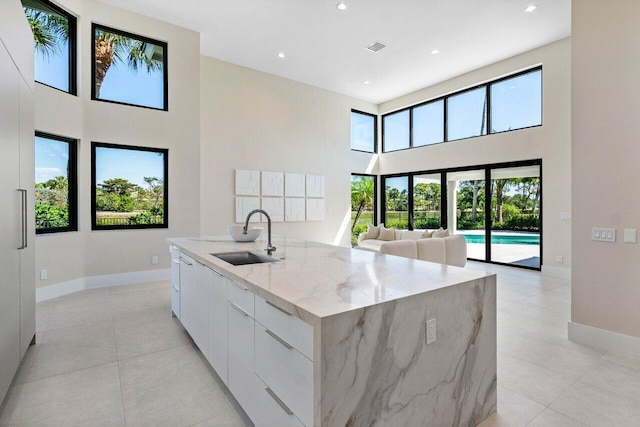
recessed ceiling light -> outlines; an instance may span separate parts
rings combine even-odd
[[[433,49],[431,52],[431,54],[436,55],[434,54],[438,54],[441,52],[437,49]]]
[[[366,80],[364,81],[363,82],[364,85],[369,85],[370,83],[370,81]]]
[[[525,10],[525,12],[532,12],[536,10],[537,9],[537,5],[529,5]]]
[[[277,54],[278,58],[285,58],[285,54],[282,52],[280,52]]]
[[[344,2],[341,2],[336,5],[336,6],[338,10],[342,11],[346,10],[347,6]]]

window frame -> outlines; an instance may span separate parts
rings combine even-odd
[[[361,176],[366,177],[373,178],[374,190],[373,189],[374,194],[373,209],[373,224],[376,225],[378,224],[378,175],[362,173],[351,173],[351,178],[355,177],[359,177]]]
[[[77,29],[77,18],[66,10],[48,0],[37,0],[68,20],[69,32],[69,42],[68,40],[69,56],[68,62],[69,72],[68,80],[69,86],[69,90],[67,91],[34,79],[35,82],[42,85],[59,91],[63,93],[67,93],[74,96],[78,96],[77,85],[77,40],[78,36]]]
[[[504,133],[539,127],[543,125],[544,117],[543,113],[544,109],[544,82],[543,65],[538,65],[504,76],[503,77],[469,87],[434,98],[406,107],[385,113],[381,115],[382,125],[382,153],[387,153],[401,151],[416,148],[422,148],[445,143],[475,138],[481,138],[491,135]],[[541,75],[540,85],[541,97],[540,95],[541,103],[540,108],[541,112],[540,119],[540,124],[514,129],[495,132],[491,131],[491,85],[539,71]],[[486,133],[483,135],[454,139],[449,139],[448,130],[448,102],[449,98],[458,95],[475,90],[483,88],[486,92],[485,98],[487,107],[486,122]],[[426,145],[416,146],[413,145],[413,110],[430,103],[443,100],[444,115],[444,134],[443,141]],[[389,151],[385,151],[384,120],[386,116],[392,115],[406,111],[409,110],[409,147]]]
[[[352,141],[350,141],[351,145],[351,151],[368,153],[371,154],[378,154],[378,115],[354,109],[351,109],[351,114],[358,114],[366,116],[373,117],[374,121],[374,125],[373,133],[374,137],[373,144],[373,151],[359,150],[352,147]],[[353,123],[350,124],[353,126]]]
[[[36,130],[34,137],[34,146],[35,144],[35,137],[43,138],[57,141],[67,143],[69,148],[68,153],[69,157],[68,162],[67,178],[68,182],[68,202],[67,200],[68,209],[69,225],[66,227],[55,227],[44,229],[39,229],[35,227],[37,235],[65,232],[71,232],[78,231],[78,167],[77,158],[78,140],[73,138],[56,135]]]
[[[484,170],[485,174],[485,182],[490,182],[492,178],[491,171],[501,169],[528,166],[538,166],[540,173],[540,199],[539,211],[543,213],[544,199],[543,161],[540,157],[535,159],[476,165],[429,170],[424,170],[380,175],[380,186],[379,195],[381,202],[381,217],[384,221],[386,217],[386,200],[385,196],[386,178],[408,177],[408,188],[412,189],[414,184],[413,177],[428,174],[441,174],[441,227],[448,228],[448,190],[447,173],[454,172]],[[494,261],[491,260],[491,244],[486,245],[485,253],[486,260],[469,258],[469,260],[524,269],[541,271],[543,264],[543,241],[544,219],[540,213],[540,267],[532,267]],[[485,209],[484,213],[486,220],[485,231],[486,241],[490,242],[490,231],[492,227],[491,212],[491,192],[485,192]],[[414,196],[413,191],[408,191],[408,230],[414,230],[413,212],[414,206]]]
[[[169,218],[168,179],[169,178],[168,159],[169,150],[165,148],[160,148],[137,146],[99,142],[91,141],[91,216],[92,220],[91,227],[92,231],[105,230],[148,229],[169,228]],[[107,225],[99,226],[96,222],[97,217],[96,212],[96,189],[97,185],[96,174],[96,148],[106,148],[136,151],[143,151],[157,153],[161,153],[164,155],[163,162],[164,171],[163,182],[163,194],[164,216],[162,224],[138,224],[116,225]]]
[[[169,104],[168,95],[168,44],[169,43],[117,29],[104,25],[92,22],[91,27],[91,100],[109,103],[113,104],[129,106],[148,109],[158,111],[168,111]],[[95,42],[96,31],[97,29],[159,46],[163,47],[163,108],[159,108],[148,106],[98,98],[96,96],[96,72],[95,65],[96,61]]]

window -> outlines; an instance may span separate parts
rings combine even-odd
[[[77,231],[77,167],[76,158],[77,140],[36,132],[35,143],[35,212],[36,230],[37,234],[70,231]]]
[[[412,216],[413,226],[414,229],[436,229],[441,226],[442,215],[441,214],[442,207],[441,174],[425,174],[423,175],[417,175],[413,176],[413,200],[412,204],[413,208]]]
[[[76,91],[76,19],[72,16],[57,6],[46,0],[23,0],[22,4],[34,37],[34,73],[35,81],[62,91],[75,95]]]
[[[93,39],[92,66],[92,99],[129,105],[162,110],[168,110],[167,51],[167,44],[162,42],[94,24],[92,26]]]
[[[423,146],[443,142],[444,140],[444,100],[437,100],[412,109],[413,141],[413,147]]]
[[[149,228],[168,228],[168,195],[167,188],[168,166],[168,150],[143,147],[136,147],[93,142],[92,147],[92,229]]]
[[[372,153],[376,153],[377,133],[377,116],[367,113],[351,110],[351,149],[357,151],[362,151]]]
[[[387,177],[383,178],[383,183],[385,190],[384,224],[387,228],[394,227],[398,229],[409,229],[409,220],[408,216],[409,210],[409,196],[408,192],[409,186],[409,176]]]
[[[538,67],[468,89],[454,93],[398,111],[383,115],[383,138],[382,143],[383,153],[402,149],[426,146],[439,143],[538,126],[542,126],[542,67]]]
[[[410,148],[410,110],[403,110],[398,112],[387,115],[383,117],[383,151],[387,152]]]
[[[367,224],[376,224],[376,176],[372,175],[352,174],[351,179],[351,242],[354,246],[357,242],[357,236],[361,233],[367,231]]]
[[[451,96],[447,100],[447,133],[449,141],[483,135],[487,133],[487,121],[486,117],[487,113],[486,87],[482,87]]]
[[[538,70],[521,75],[491,85],[491,132],[495,133],[541,125],[542,121],[541,111],[542,95],[541,86],[542,70]]]

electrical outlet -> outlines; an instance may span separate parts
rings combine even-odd
[[[563,263],[563,256],[557,256],[556,258],[556,262],[559,263]]]
[[[427,344],[435,343],[436,339],[436,320],[435,318],[427,321]]]
[[[153,256],[152,259],[152,264],[158,264],[159,260],[158,261],[158,256]]]
[[[40,280],[46,280],[48,277],[48,271],[45,269],[44,269],[40,271]]]

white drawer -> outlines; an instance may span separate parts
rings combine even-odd
[[[313,362],[299,352],[273,331],[265,328],[256,321],[255,326],[255,372],[264,382],[296,415],[304,424],[309,426],[313,425]]]
[[[304,427],[304,424],[301,423],[292,412],[270,388],[261,381],[258,377],[254,375],[254,384],[255,404],[256,410],[258,415],[251,419],[256,427]]]
[[[227,297],[229,301],[241,309],[250,316],[254,318],[254,293],[250,289],[245,286],[232,281],[233,280],[228,279],[228,288]]]
[[[174,315],[179,319],[180,319],[180,292],[176,285],[171,285],[171,309]]]
[[[275,333],[311,360],[313,360],[313,327],[274,304],[257,295],[255,297],[255,319],[267,328]]]

